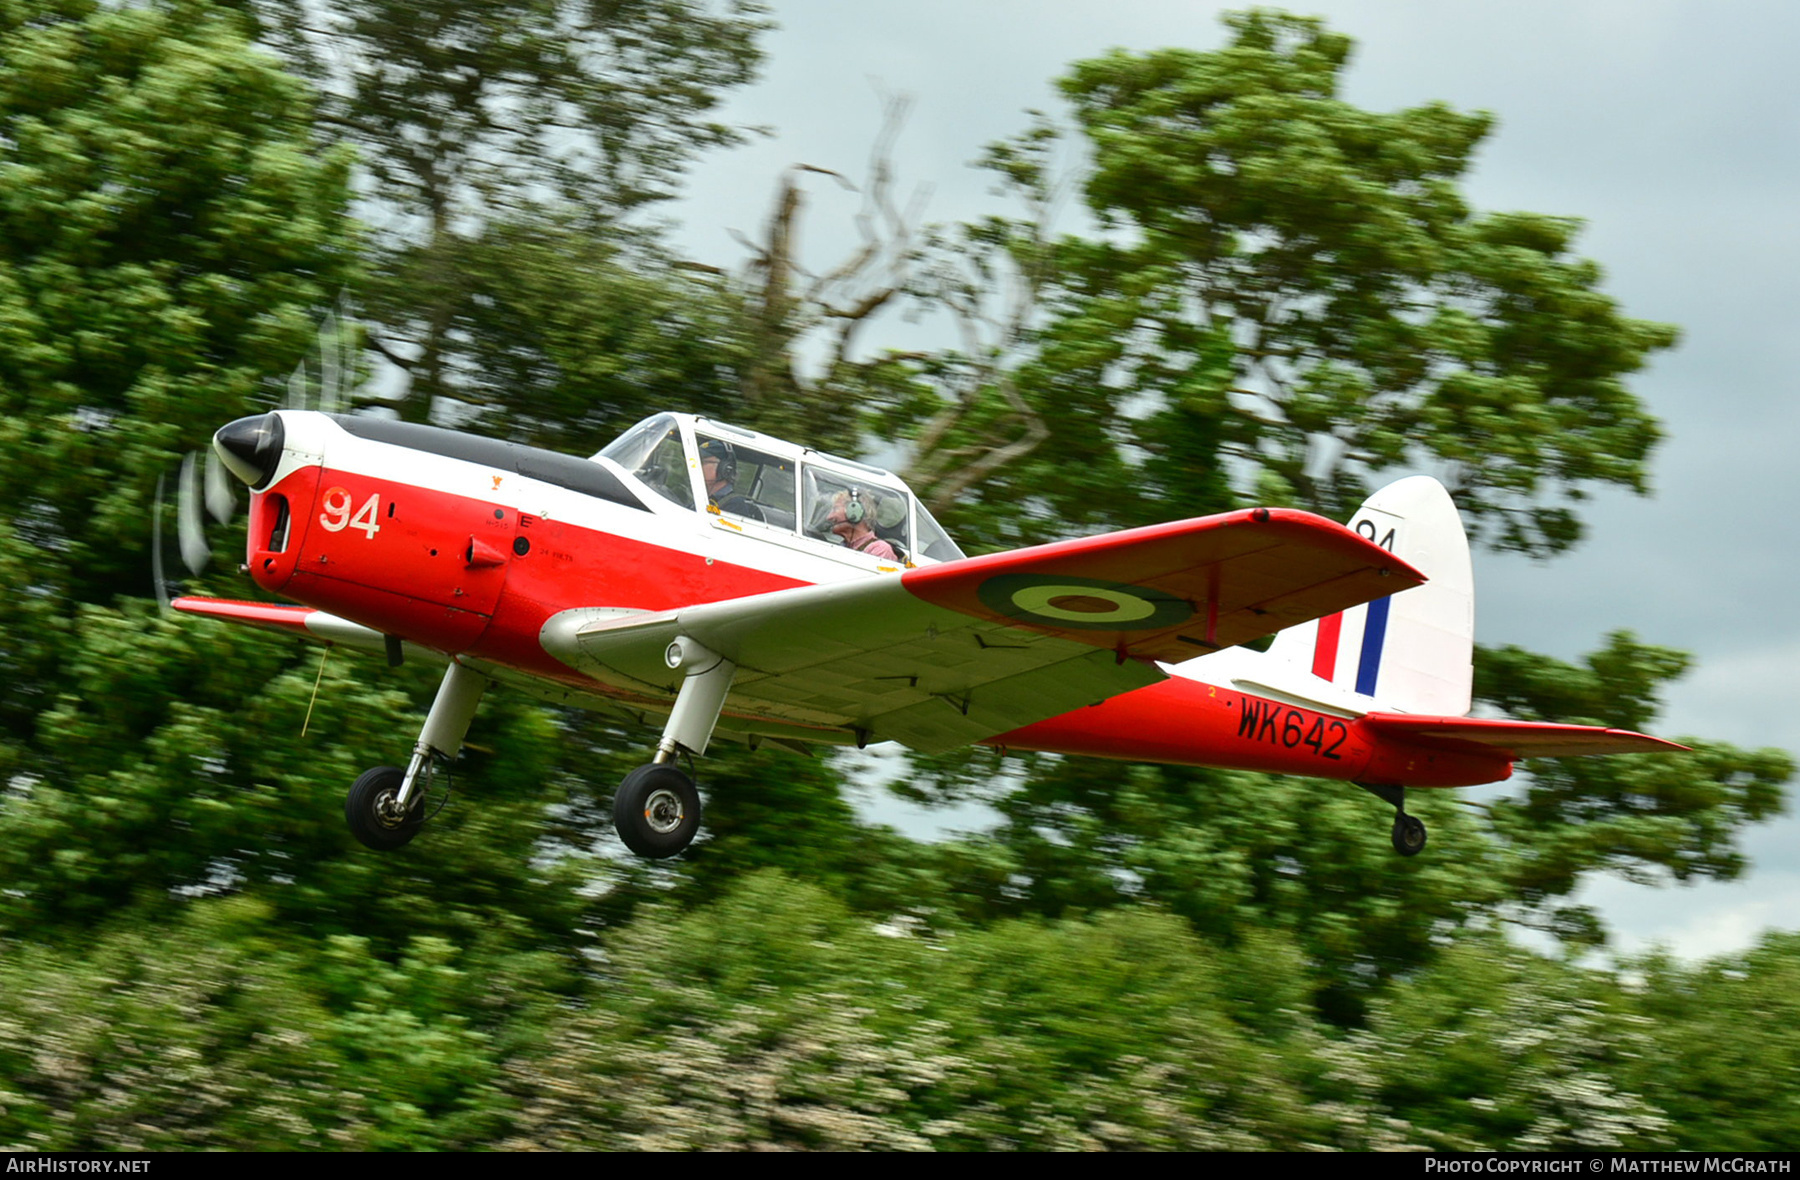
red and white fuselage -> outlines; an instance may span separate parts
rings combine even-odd
[[[770,491],[755,519],[681,503],[614,459],[581,460],[446,432],[284,410],[279,454],[252,495],[246,564],[257,585],[302,607],[180,599],[181,609],[370,647],[397,638],[543,696],[654,719],[670,711],[677,685],[649,670],[615,637],[690,615],[721,636],[761,623],[754,604],[771,603],[764,647],[747,644],[718,724],[722,734],[848,744],[894,737],[925,748],[974,740],[1009,748],[1319,776],[1379,785],[1456,786],[1506,779],[1516,757],[1667,745],[1614,731],[1429,715],[1389,704],[1380,692],[1383,654],[1408,644],[1440,651],[1436,630],[1466,629],[1445,671],[1422,659],[1391,657],[1419,700],[1451,699],[1472,626],[1441,593],[1433,609],[1449,618],[1391,622],[1387,602],[1326,613],[1289,594],[1258,606],[1253,569],[1236,605],[1217,570],[1237,578],[1243,545],[1210,567],[1182,572],[1198,590],[1173,589],[1166,556],[1209,522],[1186,522],[1054,546],[961,561],[872,557],[787,517]],[[1081,675],[1117,688],[1074,707],[1039,675],[982,679],[957,672],[956,660],[1005,659],[1005,625],[1029,628],[1017,648],[1087,643]],[[1253,540],[1258,529],[1299,537],[1367,563],[1382,557],[1375,529],[1346,530],[1298,512],[1213,517]],[[844,691],[870,703],[844,713],[830,706],[832,627],[855,633],[895,632],[892,650],[868,644],[845,666],[867,674]],[[862,481],[835,500],[887,511],[905,489],[885,474],[821,456],[819,480]],[[1286,611],[1298,620],[1266,655],[1234,647],[1233,621]],[[897,617],[914,606],[990,627],[956,648],[927,613],[905,625]],[[872,578],[904,589],[904,603],[832,608],[833,588],[867,599]],[[768,652],[782,640],[821,653],[806,669],[782,671]],[[763,478],[812,481],[803,451],[791,470],[767,458]],[[928,519],[919,514],[888,531],[922,549]],[[930,729],[931,699],[963,712],[947,729]],[[740,454],[776,455],[775,441],[741,432]],[[1017,699],[1047,702],[1032,713],[1003,708],[1009,682]],[[1420,580],[1400,553],[1391,572]],[[874,681],[893,681],[894,697],[872,695]],[[973,719],[986,715],[1005,728],[983,732]],[[695,420],[678,418],[692,453]],[[822,613],[816,629],[792,599]],[[796,487],[794,517],[807,511]],[[656,481],[684,478],[657,468]]]

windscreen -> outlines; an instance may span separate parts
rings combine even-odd
[[[599,452],[598,456],[612,460],[664,497],[685,508],[694,509],[690,470],[678,423],[671,415],[659,415],[637,424]]]

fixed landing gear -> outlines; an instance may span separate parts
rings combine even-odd
[[[1396,814],[1392,828],[1391,841],[1395,851],[1402,856],[1409,857],[1416,855],[1424,848],[1427,840],[1427,831],[1423,822],[1416,817],[1401,812]]]
[[[410,842],[423,825],[423,792],[416,792],[410,810],[403,810],[397,801],[406,776],[398,767],[383,766],[370,769],[357,778],[349,790],[345,805],[346,822],[357,840],[370,848],[383,851],[396,849]]]
[[[653,761],[626,776],[614,798],[614,822],[622,840],[636,854],[654,859],[676,856],[690,845],[699,829],[703,806],[693,778],[673,764],[680,754],[704,755],[735,673],[735,664],[686,637],[678,637],[666,648],[665,663],[684,677]],[[345,803],[346,821],[356,839],[373,850],[388,851],[404,846],[415,837],[425,821],[424,805],[436,759],[454,760],[489,679],[470,668],[451,661],[405,770],[382,766],[367,771],[353,783]]]
[[[353,783],[346,798],[345,817],[352,834],[362,844],[378,851],[391,851],[409,843],[423,826],[425,797],[431,782],[434,757],[455,758],[488,681],[486,677],[452,660],[446,672],[405,771],[390,766],[370,768]]]
[[[673,763],[682,751],[698,757],[705,752],[735,673],[735,664],[684,635],[671,642],[665,652],[665,664],[684,677],[653,762],[635,770],[622,781],[614,799],[614,826],[625,845],[638,855],[659,859],[675,856],[687,848],[697,834],[702,816],[701,798],[693,779]]]
[[[1425,847],[1427,840],[1427,829],[1422,821],[1404,812],[1404,788],[1399,786],[1376,785],[1359,783],[1363,788],[1394,807],[1395,815],[1391,832],[1391,842],[1394,849],[1400,856],[1409,857],[1417,855]]]
[[[614,820],[618,834],[627,847],[640,856],[659,859],[676,855],[688,846],[698,831],[702,816],[701,800],[693,779],[673,764],[654,763],[640,767],[624,779],[615,795]]]

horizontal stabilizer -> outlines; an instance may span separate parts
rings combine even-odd
[[[1381,736],[1463,752],[1501,752],[1513,758],[1562,757],[1689,749],[1677,743],[1623,729],[1496,719],[1452,717],[1424,717],[1387,713],[1370,713],[1361,722]]]

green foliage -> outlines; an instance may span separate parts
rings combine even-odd
[[[315,150],[308,89],[247,46],[234,19],[200,4],[71,10],[78,20],[13,10],[0,28],[0,189],[0,322],[9,342],[0,361],[0,469],[0,656],[9,680],[0,750],[7,791],[0,813],[0,929],[67,941],[123,910],[154,921],[194,897],[262,887],[282,917],[394,942],[439,930],[470,940],[545,923],[567,931],[584,907],[570,892],[531,888],[566,872],[553,856],[534,869],[544,718],[496,703],[506,769],[481,776],[490,804],[441,816],[446,844],[411,872],[370,864],[328,820],[340,811],[343,784],[374,757],[404,759],[420,706],[403,691],[360,683],[339,660],[321,686],[310,742],[297,740],[309,711],[315,666],[292,641],[157,617],[148,603],[114,596],[150,590],[149,538],[156,476],[223,422],[253,410],[311,341],[313,319],[351,273],[346,155]],[[402,681],[418,696],[432,683]]]
[[[1488,805],[1488,819],[1504,850],[1500,871],[1511,896],[1529,907],[1571,892],[1584,872],[1611,871],[1642,883],[1736,878],[1746,867],[1736,841],[1742,827],[1780,814],[1784,785],[1794,774],[1793,756],[1782,750],[1743,751],[1724,743],[1688,739],[1694,750],[1687,754],[1537,760],[1526,765],[1524,791]],[[1519,718],[1644,730],[1652,728],[1660,707],[1661,686],[1687,669],[1685,654],[1644,645],[1621,631],[1578,667],[1511,647],[1482,653],[1477,662],[1476,696]],[[1562,912],[1551,924],[1577,936],[1592,922],[1580,912]]]
[[[1377,1003],[1367,1035],[1381,1068],[1384,1106],[1418,1127],[1436,1149],[1522,1151],[1667,1150],[1673,1126],[1653,1102],[1658,1095],[1632,1091],[1632,1082],[1643,1083],[1639,1064],[1657,1051],[1652,1022],[1630,1012],[1609,977],[1552,961],[1491,938],[1465,939],[1430,968]]]
[[[749,360],[738,299],[715,276],[674,267],[657,253],[563,219],[539,217],[492,226],[480,239],[466,244],[458,268],[469,297],[455,307],[451,329],[463,342],[471,370],[462,383],[462,399],[483,411],[478,429],[563,452],[588,453],[649,414],[674,408],[739,420],[738,393]]]
[[[1632,990],[1636,1010],[1657,1032],[1639,1059],[1630,1080],[1669,1114],[1673,1139],[1678,1150],[1790,1152],[1800,1130],[1800,964],[1800,935],[1771,933],[1750,951],[1690,966],[1660,954],[1625,966],[1642,978]]]
[[[1259,11],[1226,16],[1232,39],[1219,51],[1117,52],[1077,63],[1061,83],[1093,158],[1084,193],[1106,236],[1044,244],[1041,222],[995,223],[969,235],[964,250],[985,259],[1035,242],[1042,310],[1013,379],[1039,415],[1080,406],[1079,420],[1054,424],[1042,446],[978,491],[978,502],[1015,532],[1088,525],[1087,488],[1062,496],[1056,476],[1084,472],[1113,484],[1118,524],[1229,508],[1233,467],[1254,472],[1256,498],[1343,517],[1366,496],[1373,476],[1404,465],[1442,468],[1466,516],[1495,546],[1543,555],[1567,549],[1581,534],[1570,504],[1593,482],[1646,490],[1646,461],[1660,430],[1622,381],[1677,338],[1672,327],[1626,318],[1601,290],[1598,267],[1570,253],[1578,222],[1530,213],[1473,214],[1457,187],[1492,119],[1434,104],[1387,114],[1361,110],[1337,96],[1352,43],[1315,20]],[[991,151],[988,163],[1029,196],[1044,192],[1044,127]],[[1083,449],[1124,445],[1132,458],[1097,459]]]
[[[546,1056],[514,1067],[520,1126],[507,1147],[747,1148],[1239,1148],[1292,1145],[1305,1125],[1302,1101],[1281,1079],[1277,1057],[1247,1041],[1221,1011],[1205,956],[1179,921],[1144,911],[1091,922],[1017,923],[925,937],[902,922],[872,927],[811,886],[767,873],[747,880],[715,906],[692,913],[648,912],[611,943],[595,1007],[553,1027]]]
[[[363,161],[379,195],[407,214],[444,220],[532,204],[539,188],[571,203],[621,209],[671,194],[683,165],[707,147],[736,143],[742,133],[710,119],[724,89],[751,81],[762,58],[754,40],[767,27],[761,6],[750,0],[638,0],[626,4],[586,0],[508,0],[472,5],[454,0],[369,0],[308,6],[241,0],[268,39],[327,94],[326,114],[332,125],[367,150]]]
[[[1044,756],[1005,760],[992,752],[917,760],[906,794],[923,803],[986,800],[1003,818],[995,831],[930,849],[956,913],[975,921],[1010,915],[1079,913],[1156,901],[1226,948],[1266,930],[1281,931],[1304,951],[1308,998],[1329,1020],[1360,1023],[1368,1000],[1393,980],[1432,962],[1450,937],[1504,923],[1535,927],[1576,946],[1604,943],[1606,932],[1592,911],[1564,903],[1586,874],[1607,870],[1642,882],[1735,878],[1745,866],[1737,841],[1745,826],[1778,814],[1794,762],[1784,750],[1743,751],[1722,743],[1697,741],[1692,753],[1533,761],[1519,787],[1480,804],[1432,791],[1409,791],[1407,807],[1430,825],[1428,854],[1402,861],[1391,854],[1384,805],[1345,784],[1252,773],[1123,764]],[[1685,657],[1618,634],[1577,668],[1515,649],[1481,653],[1476,696],[1524,719],[1653,729],[1664,684],[1686,668]]]
[[[326,125],[357,149],[379,225],[365,298],[375,348],[409,375],[398,406],[408,420],[429,421],[441,401],[481,403],[492,388],[461,378],[491,358],[466,348],[459,320],[476,317],[496,295],[517,315],[543,296],[543,277],[519,270],[511,239],[548,212],[578,220],[587,234],[611,238],[620,218],[673,192],[683,167],[702,149],[738,142],[741,133],[711,118],[723,91],[752,80],[762,57],[755,41],[766,26],[755,0],[550,0],[390,0],[298,6],[267,0],[237,0],[257,20],[263,35],[322,90]],[[583,274],[598,247],[590,243],[555,265],[557,275]]]
[[[0,957],[0,1142],[14,1150],[168,1150],[467,1149],[490,1142],[508,1124],[499,1061],[532,1040],[523,1030],[546,1020],[557,970],[538,956],[481,954],[429,936],[411,939],[391,963],[359,938],[304,938],[258,902],[235,899],[192,906],[181,919],[148,929],[109,929],[78,954],[11,942]]]
[[[1417,794],[1408,805],[1431,826],[1432,856],[1400,861],[1391,852],[1386,811],[1377,800],[1345,784],[1240,772],[1098,763],[1083,759],[1044,758],[1023,769],[1022,784],[992,802],[1005,819],[993,833],[935,847],[957,911],[975,921],[1002,915],[1080,913],[1157,902],[1223,948],[1253,947],[1266,932],[1278,932],[1303,953],[1298,982],[1306,1001],[1339,1021],[1355,1021],[1373,989],[1431,959],[1449,934],[1494,912],[1504,897],[1494,878],[1493,849],[1468,809],[1433,794]]]
[[[340,828],[343,789],[372,760],[403,761],[437,675],[430,668],[406,679],[412,693],[361,682],[341,655],[328,663],[313,702],[316,660],[297,656],[292,640],[162,618],[141,602],[126,613],[87,608],[77,618],[58,702],[39,718],[37,739],[0,808],[0,929],[78,941],[90,926],[125,910],[158,921],[194,898],[254,889],[285,920],[319,931],[372,936],[391,946],[417,934],[439,933],[465,941],[519,937],[565,939],[585,910],[573,888],[590,874],[577,860],[536,855],[542,809],[557,798],[542,788],[553,743],[542,713],[497,696],[488,706],[499,748],[458,771],[479,784],[475,800],[455,803],[435,818],[432,856],[403,852],[383,861],[367,853]]]
[[[1032,213],[1026,220],[987,219],[941,239],[931,299],[972,314],[985,291],[1025,291],[1034,309],[1011,357],[936,441],[965,463],[1006,419],[1009,387],[1047,431],[941,514],[982,544],[1007,544],[1229,509],[1244,495],[1344,518],[1383,470],[1418,464],[1442,471],[1465,515],[1492,546],[1553,554],[1581,536],[1571,506],[1594,481],[1641,490],[1656,423],[1623,384],[1675,331],[1624,317],[1600,289],[1599,269],[1571,254],[1576,222],[1530,214],[1473,214],[1458,187],[1492,121],[1435,104],[1388,114],[1360,110],[1338,97],[1352,43],[1317,21],[1260,11],[1228,16],[1229,44],[1217,51],[1118,52],[1076,64],[1061,83],[1093,158],[1084,194],[1106,232],[1097,239],[1049,237],[1044,215],[1055,203],[1054,129],[1042,120],[983,160]],[[1228,945],[1247,930],[1284,929],[1305,949],[1315,1002],[1335,1019],[1354,1022],[1385,982],[1432,961],[1446,932],[1499,921],[1528,923],[1577,944],[1605,940],[1595,915],[1561,903],[1587,872],[1611,870],[1639,880],[1733,877],[1743,869],[1736,834],[1779,810],[1792,758],[1697,741],[1693,754],[1534,763],[1520,790],[1475,809],[1419,801],[1434,831],[1429,862],[1392,863],[1377,805],[1342,786],[1249,775],[1045,759],[1019,764],[991,801],[1005,819],[992,837],[942,849],[959,912],[971,916],[1092,910],[1154,897]],[[1518,717],[1652,729],[1662,686],[1685,669],[1685,657],[1616,635],[1579,670],[1516,650],[1481,653],[1478,697]],[[922,761],[916,797],[955,797],[931,780],[944,759]],[[957,464],[925,460],[914,466],[931,494]],[[999,770],[978,754],[975,774]]]
[[[206,790],[187,800],[186,759],[208,765],[220,741],[207,724],[236,705],[234,690],[265,681],[277,668],[266,644],[231,640],[219,651],[134,607],[122,614],[100,609],[119,593],[150,591],[149,533],[157,476],[220,423],[250,410],[268,375],[289,366],[310,339],[313,310],[327,302],[351,270],[346,157],[314,150],[308,90],[247,46],[234,20],[199,5],[117,9],[75,5],[59,10],[7,9],[0,31],[0,287],[0,411],[0,595],[10,693],[3,708],[8,880],[6,926],[24,914],[98,914],[145,889],[203,882],[217,861],[216,844],[191,854],[143,834],[191,828],[205,835],[230,822]],[[189,691],[188,702],[170,701],[170,687]]]
[[[313,149],[307,88],[247,47],[233,20],[199,5],[96,10],[81,22],[15,13],[0,30],[0,407],[0,449],[9,459],[0,475],[1,564],[29,564],[33,591],[89,603],[148,588],[144,545],[156,475],[263,392],[267,376],[291,366],[311,337],[313,310],[329,301],[349,274],[351,240],[344,220],[349,157]]]

